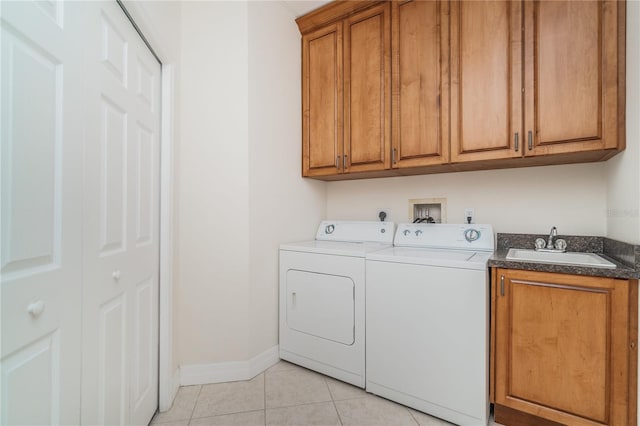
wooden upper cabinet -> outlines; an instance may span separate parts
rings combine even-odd
[[[390,3],[383,3],[347,17],[344,22],[344,123],[345,145],[343,163],[346,172],[354,172],[383,170],[390,167],[390,116],[391,110],[390,57],[391,53],[390,38]]]
[[[607,158],[624,147],[624,2],[605,0],[568,1],[460,1],[451,4],[451,162],[463,162],[558,154],[557,158],[572,162],[568,155],[599,151],[590,157],[594,160]]]
[[[449,66],[448,32],[449,28],[449,1],[393,1],[392,9],[392,167],[397,168],[423,166],[448,163],[449,159]]]
[[[617,1],[591,1],[557,1],[525,2],[525,129],[527,133],[527,147],[524,155],[542,155],[605,149],[618,147],[618,8],[624,8],[624,4]]]
[[[338,22],[328,25],[303,36],[302,41],[303,75],[302,83],[303,101],[303,176],[318,176],[335,174],[341,172],[343,144],[342,115],[342,23]]]
[[[334,1],[296,20],[302,34],[303,175],[328,180],[597,161],[608,159],[625,148],[625,2],[616,0],[417,0],[371,1]]]
[[[457,162],[518,157],[522,156],[522,30],[522,2],[508,1],[456,1],[451,4],[451,161]]]

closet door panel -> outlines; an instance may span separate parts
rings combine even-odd
[[[77,424],[80,420],[80,394],[81,254],[82,244],[79,224],[81,220],[82,146],[82,87],[80,44],[82,32],[82,16],[67,3],[0,2],[2,122],[1,129],[1,245],[0,249],[1,329],[1,424]]]
[[[157,407],[158,377],[159,158],[160,124],[160,66],[116,3],[96,2],[87,4],[87,18],[91,23],[91,45],[101,48],[87,50],[87,66],[91,80],[88,84],[87,99],[89,113],[85,154],[84,223],[83,363],[83,424],[148,424]]]

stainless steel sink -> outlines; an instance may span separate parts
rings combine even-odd
[[[527,249],[518,249],[510,248],[506,257],[507,260],[518,261],[573,265],[589,267],[615,269],[616,265],[598,255],[593,253],[571,252],[558,253],[550,252],[544,252]]]

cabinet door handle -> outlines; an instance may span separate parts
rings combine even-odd
[[[340,156],[337,156],[336,159],[335,165],[336,169],[340,170]]]
[[[343,170],[346,170],[347,166],[347,155],[344,155],[343,158]]]
[[[519,133],[517,132],[515,132],[514,137],[514,149],[517,153],[519,150]]]
[[[500,295],[503,296],[504,296],[504,282],[505,278],[503,274],[501,277],[500,290]]]
[[[392,163],[395,164],[397,163],[396,159],[397,149],[395,148],[393,148],[392,153]]]
[[[532,130],[528,131],[528,149],[531,150],[533,149],[532,136]]]
[[[292,308],[295,308],[296,306],[296,292],[292,292]]]

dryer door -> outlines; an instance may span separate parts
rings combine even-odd
[[[286,273],[286,290],[287,294],[286,309],[286,321],[289,328],[304,333],[346,345],[351,345],[355,342],[354,328],[355,314],[354,310],[355,298],[355,285],[353,280],[349,277],[316,272],[290,269]]]

